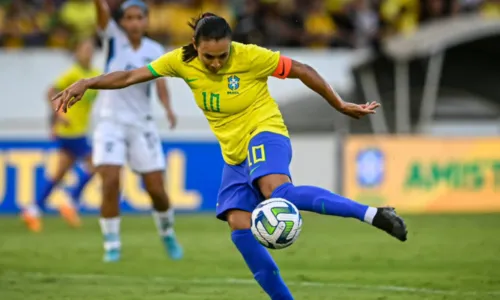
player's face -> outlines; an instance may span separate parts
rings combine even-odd
[[[199,59],[203,62],[207,69],[216,74],[221,68],[223,68],[229,58],[231,41],[229,38],[219,40],[201,40],[198,46],[196,47],[198,54]]]
[[[124,28],[127,33],[129,37],[137,39],[142,37],[145,33],[148,23],[148,19],[146,15],[143,10],[139,7],[132,6],[132,7],[127,8],[124,12],[122,19],[120,21],[120,25]]]
[[[85,40],[79,44],[76,50],[75,56],[79,63],[85,66],[89,66],[91,62],[94,50],[94,45],[92,40]]]

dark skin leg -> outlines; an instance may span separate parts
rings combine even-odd
[[[170,203],[169,198],[165,190],[164,185],[163,171],[156,171],[147,173],[141,175],[145,186],[145,188],[151,199],[154,210],[159,212],[163,212],[167,211],[170,207]]]
[[[52,178],[53,181],[57,184],[63,179],[65,174],[69,171],[75,162],[75,157],[68,152],[63,150],[60,150],[58,154],[59,161],[58,162],[58,168],[53,177]]]
[[[119,204],[120,196],[120,176],[121,166],[113,165],[102,165],[97,168],[97,172],[101,178],[102,182],[102,195],[101,216],[104,218],[111,218],[118,217],[120,212]]]

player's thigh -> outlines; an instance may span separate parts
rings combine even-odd
[[[84,136],[79,138],[75,141],[75,148],[72,152],[74,156],[75,156],[77,160],[81,160],[85,163],[86,171],[90,173],[94,173],[94,169],[92,161],[92,147],[90,143],[88,137]]]
[[[108,120],[102,120],[97,123],[93,133],[92,162],[94,167],[98,168],[101,166],[123,166],[126,162],[126,128],[122,124]]]
[[[101,180],[101,188],[103,203],[103,205],[107,205],[111,204],[116,205],[119,203],[120,195],[120,183],[121,165],[101,165],[96,168],[96,171]]]
[[[91,158],[92,154],[92,149],[89,142],[87,136],[78,136],[80,137],[64,138],[56,138],[60,143],[60,150],[64,151],[71,160],[71,165],[78,160],[83,160],[87,162],[87,171],[91,172],[92,168],[90,167],[88,162]]]
[[[75,156],[73,155],[68,151],[62,148],[59,148],[57,152],[57,160],[58,162],[56,170],[51,176],[52,180],[56,181],[60,181],[64,176],[71,168],[75,162]]]
[[[219,190],[216,208],[216,215],[218,219],[228,222],[230,226],[233,230],[250,228],[251,221],[250,220],[251,213],[260,201],[259,195],[249,182],[245,164],[235,166],[226,164],[223,169],[221,184]]]
[[[128,152],[129,165],[134,172],[141,174],[149,173],[157,171],[163,171],[165,168],[165,158],[160,137],[155,127],[149,124],[131,128],[130,129],[127,134]]]
[[[257,135],[249,142],[248,155],[247,159],[249,176],[253,185],[257,187],[264,198],[269,199],[275,188],[286,182],[291,182],[291,176],[289,167],[292,157],[292,150],[290,140],[288,137],[278,134],[268,132],[264,132]]]

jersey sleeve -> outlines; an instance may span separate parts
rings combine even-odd
[[[119,36],[123,36],[124,34],[122,30],[118,25],[113,19],[110,19],[105,29],[100,29],[99,32],[100,36],[104,38],[115,38]]]
[[[166,53],[166,51],[164,47],[165,46],[163,46],[160,44],[157,45],[158,57]]]
[[[249,54],[251,69],[255,74],[257,78],[267,77],[272,76],[285,79],[290,71],[291,63],[290,59],[286,57],[281,55],[280,51],[272,51],[252,44],[249,48]]]
[[[155,77],[180,77],[179,72],[181,64],[180,50],[178,48],[177,50],[171,51],[161,56],[149,64],[148,63],[148,68]]]
[[[56,79],[53,85],[57,90],[63,90],[68,87],[72,84],[77,81],[77,76],[75,76],[75,72],[74,68],[70,68]]]

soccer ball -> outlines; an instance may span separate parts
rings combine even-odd
[[[302,226],[302,218],[299,211],[295,205],[285,199],[279,198],[273,198],[262,202],[252,211],[252,224],[251,229],[254,236],[261,244],[270,249],[283,249],[293,244],[300,234]]]

